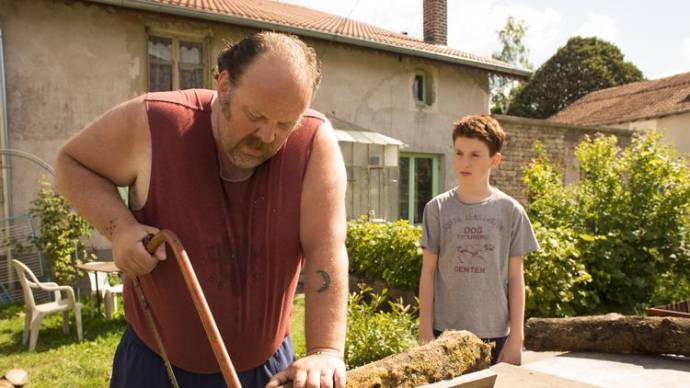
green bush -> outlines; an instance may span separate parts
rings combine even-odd
[[[391,287],[402,289],[417,289],[421,270],[422,258],[422,251],[420,246],[421,234],[421,228],[411,225],[405,220],[400,220],[393,222],[369,222],[364,217],[348,222],[348,232],[346,244],[350,262],[350,271],[367,279],[374,280],[381,280]]]
[[[525,177],[528,187],[528,211],[532,220],[552,230],[563,230],[573,243],[579,262],[591,276],[591,282],[580,282],[575,289],[583,302],[569,305],[578,313],[594,313],[617,311],[626,313],[641,312],[645,307],[690,297],[688,278],[690,274],[690,170],[687,159],[679,158],[671,146],[660,141],[660,134],[653,132],[635,135],[631,144],[624,150],[619,149],[614,136],[589,138],[579,145],[576,152],[581,173],[579,183],[564,188],[557,168],[548,160],[542,147],[537,149],[538,157],[526,171]],[[547,251],[540,260],[554,261],[559,260]],[[562,290],[552,289],[547,296]],[[560,274],[574,273],[567,269]]]
[[[415,318],[416,308],[397,302],[388,301],[385,288],[380,294],[373,293],[371,288],[360,285],[360,291],[350,294],[348,308],[348,317],[345,350],[345,361],[348,369],[363,365],[383,358],[387,356],[405,351],[417,345],[418,322]],[[388,311],[381,310],[386,301],[389,307]]]
[[[582,287],[591,281],[591,277],[580,259],[580,254],[577,243],[579,238],[587,238],[587,236],[578,236],[570,229],[561,227],[557,228],[547,228],[538,223],[534,223],[535,232],[541,248],[539,251],[531,253],[525,260],[526,316],[552,317],[569,316],[586,309],[597,302],[593,294]]]
[[[32,202],[31,214],[40,219],[40,233],[33,243],[42,251],[45,252],[48,258],[49,267],[54,279],[61,284],[72,284],[80,277],[75,266],[85,260],[90,262],[95,258],[93,254],[89,253],[82,239],[90,237],[92,229],[86,221],[69,208],[64,198],[57,194],[50,183],[43,178],[39,182],[40,187],[37,198]]]

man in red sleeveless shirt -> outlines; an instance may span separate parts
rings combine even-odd
[[[150,256],[142,244],[145,236],[165,228],[177,232],[186,248],[243,386],[274,387],[291,379],[295,387],[345,387],[345,373],[343,359],[347,295],[347,256],[344,244],[346,231],[344,199],[346,184],[345,170],[332,127],[322,115],[307,109],[321,79],[315,52],[294,36],[264,32],[251,35],[219,54],[215,91],[201,90],[149,93],[115,107],[85,127],[63,146],[57,157],[57,186],[70,203],[112,242],[114,262],[125,274],[125,310],[128,326],[115,355],[111,387],[168,386],[164,366],[130,280],[138,275],[148,298],[164,344],[180,386],[225,386],[174,259],[164,248]],[[305,280],[307,356],[294,361],[289,335],[289,314],[302,263]],[[130,187],[129,208],[123,204],[115,187]]]

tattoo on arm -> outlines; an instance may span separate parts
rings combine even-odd
[[[110,220],[107,225],[105,229],[105,230],[107,237],[112,238],[113,233],[115,229],[115,222],[112,220]]]
[[[322,284],[320,288],[316,291],[320,293],[326,290],[330,287],[331,280],[330,277],[326,271],[322,270],[317,270],[319,271],[315,271],[320,275],[321,275],[322,280]]]

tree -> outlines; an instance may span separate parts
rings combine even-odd
[[[498,31],[498,38],[502,45],[501,51],[492,53],[492,58],[508,63],[519,65],[526,69],[531,70],[532,66],[528,60],[529,50],[523,45],[523,40],[528,28],[523,20],[517,21],[513,16],[509,16],[503,29]],[[519,85],[519,81],[510,78],[497,75],[490,76],[491,104],[491,109],[492,113],[498,113],[502,114],[506,113],[510,101]]]
[[[569,40],[565,46],[561,48],[544,64],[536,71],[530,81],[523,86],[516,94],[509,107],[508,114],[519,116],[537,118],[547,118],[561,110],[579,98],[593,91],[643,80],[642,72],[632,63],[624,61],[624,57],[620,50],[613,44],[594,37],[589,38],[575,37]]]

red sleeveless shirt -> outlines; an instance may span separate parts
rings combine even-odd
[[[324,117],[316,112],[308,111],[300,128],[294,130],[276,155],[258,167],[248,181],[232,183],[220,179],[219,160],[211,126],[211,102],[214,92],[207,90],[188,90],[174,92],[150,93],[145,100],[151,136],[152,160],[149,192],[144,208],[132,212],[139,222],[175,232],[185,247],[235,367],[240,372],[264,363],[276,350],[289,331],[291,309],[302,261],[299,231],[302,184],[315,135]],[[173,255],[168,250],[168,259],[159,263],[151,273],[140,278],[168,355],[173,364],[185,370],[200,373],[218,372],[219,368]],[[154,352],[158,350],[131,281],[126,279],[124,293],[126,319],[141,340]]]

